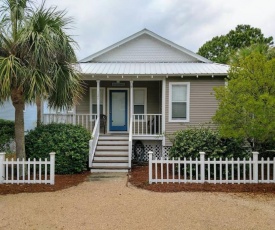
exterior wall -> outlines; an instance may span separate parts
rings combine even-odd
[[[147,81],[149,82],[141,81],[134,81],[133,86],[134,84],[134,88],[136,87],[147,88],[147,113],[161,114],[161,82],[159,81]],[[90,97],[89,88],[92,87],[96,87],[97,85],[95,80],[93,81],[85,81],[85,86],[84,93],[81,100],[80,99],[78,103],[76,106],[76,113],[79,114],[89,114],[90,112]],[[105,88],[105,110],[107,113],[107,88],[126,88],[130,89],[130,85],[129,81],[121,81],[121,83],[125,83],[125,86],[121,87],[116,87],[112,86],[112,82],[115,82],[113,81],[100,81],[100,86],[101,88]]]
[[[165,103],[166,107],[165,112],[166,113],[165,120],[165,132],[168,136],[172,134],[177,130],[184,129],[190,126],[197,126],[211,122],[213,116],[218,107],[218,103],[215,97],[213,87],[224,86],[224,77],[215,77],[213,78],[209,76],[200,76],[199,78],[193,77],[188,78],[170,77],[166,80],[166,99]],[[169,82],[190,82],[190,122],[169,122]],[[169,140],[169,138],[166,138],[165,146],[170,146],[173,144]]]

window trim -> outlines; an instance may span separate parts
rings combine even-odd
[[[142,115],[147,115],[147,88],[145,87],[135,87],[134,86],[133,91],[138,90],[144,90],[144,114]],[[135,102],[135,92],[133,92],[133,98],[134,96],[133,101],[133,115],[135,114],[134,110]],[[138,121],[142,121],[145,119],[136,119],[134,116],[134,120],[136,121],[140,120]]]
[[[169,82],[169,122],[189,122],[190,120],[190,82]],[[187,90],[186,111],[186,119],[172,119],[172,87],[175,85],[183,85],[187,86]]]
[[[93,101],[92,96],[92,90],[95,90],[93,89],[97,90],[97,87],[90,87],[89,92],[90,96],[89,94],[89,105],[90,109],[89,110],[91,115],[97,115],[97,113],[93,113],[92,108]],[[100,87],[100,91],[103,90],[103,96],[102,100],[103,110],[103,114],[105,114],[106,116],[105,103],[106,105],[105,100],[105,89],[104,87]]]

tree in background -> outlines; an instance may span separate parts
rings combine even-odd
[[[268,50],[264,51],[263,47],[258,46],[254,46],[254,48],[248,48],[241,50],[238,55],[232,63],[229,72],[229,78],[227,87],[220,87],[215,89],[216,97],[219,102],[219,107],[213,119],[219,126],[220,132],[223,137],[229,137],[246,139],[254,150],[262,151],[268,149],[275,140],[275,59],[268,56]]]
[[[81,94],[80,76],[72,64],[76,62],[76,58],[73,47],[75,43],[71,36],[66,34],[66,30],[72,21],[70,18],[65,18],[65,11],[58,11],[55,7],[45,8],[45,2],[40,6],[36,6],[34,2],[30,0],[3,0],[0,5],[1,9],[0,24],[0,101],[4,101],[10,98],[15,109],[15,131],[16,153],[17,157],[21,158],[25,158],[24,129],[24,119],[23,112],[25,103],[35,102],[35,100],[45,96],[52,108],[70,108]]]
[[[231,55],[235,53],[238,49],[251,46],[253,44],[260,43],[269,46],[273,44],[273,37],[266,37],[262,34],[261,29],[252,27],[249,25],[238,25],[235,29],[230,31],[226,35],[216,36],[211,40],[206,42],[203,46],[198,49],[198,54],[214,62],[220,63],[227,64],[229,60]]]

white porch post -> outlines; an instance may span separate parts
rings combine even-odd
[[[99,120],[100,123],[100,80],[97,80],[97,117]]]
[[[133,118],[133,81],[130,81],[130,121],[133,120],[131,118]]]
[[[161,129],[162,133],[164,134],[163,132],[165,132],[165,119],[166,121],[165,113],[166,109],[165,111],[166,101],[165,102],[166,98],[166,78],[164,77],[162,81],[162,131]],[[163,134],[162,144],[162,153],[164,153],[164,148],[166,140],[165,139],[165,135],[164,136]]]

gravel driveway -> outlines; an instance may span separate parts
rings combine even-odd
[[[202,193],[198,192],[194,193],[183,192],[177,193],[156,193],[138,189],[130,185],[126,187],[126,176],[109,180],[85,182],[77,186],[64,190],[51,193],[20,194],[14,195],[6,195],[0,196],[0,229],[99,229],[217,229],[275,229],[275,200],[274,196],[263,196],[239,195],[220,193]]]

